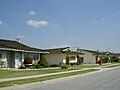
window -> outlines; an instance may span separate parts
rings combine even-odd
[[[70,57],[69,55],[69,60],[75,60],[75,56],[71,55]]]
[[[34,60],[38,60],[38,54],[34,54]]]

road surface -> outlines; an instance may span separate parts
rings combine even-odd
[[[40,82],[32,84],[22,85],[12,87],[1,89],[0,90],[120,90],[120,66],[119,68],[111,69],[112,70],[103,71],[96,73],[91,74],[83,76],[78,76],[63,78],[47,81],[43,81],[42,83]]]

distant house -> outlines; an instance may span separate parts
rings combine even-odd
[[[113,62],[117,62],[117,58],[120,59],[120,53],[116,53],[110,52],[106,51],[108,52],[100,52],[100,56],[103,58],[106,58],[108,60],[105,62],[103,60],[103,63],[107,63],[108,62],[109,63]],[[119,63],[119,60],[118,61]]]
[[[34,63],[34,64],[38,64],[37,63],[40,59],[40,57],[41,53],[45,53],[45,51],[40,49],[30,47],[21,43],[17,41],[9,40],[0,39],[0,61],[1,61],[5,62],[4,67],[11,68],[17,68],[21,66],[23,62],[25,57],[29,56],[33,59]]]
[[[81,56],[83,60],[83,63],[88,64],[97,64],[100,59],[99,55],[98,57],[99,52],[97,51],[91,50],[81,49],[76,50],[81,53],[83,53],[85,54]]]
[[[70,50],[70,47],[66,47],[62,48],[58,48],[50,49],[45,49],[50,53],[46,53],[45,56],[46,59],[50,65],[57,64],[57,65],[66,63],[66,57],[69,57],[69,62],[72,63],[77,63],[77,56],[81,54],[82,53],[80,53],[73,51]]]

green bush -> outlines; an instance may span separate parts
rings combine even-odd
[[[48,67],[59,67],[61,66],[57,64],[53,64]]]
[[[110,59],[106,56],[102,56],[104,57],[101,57],[102,63],[108,63],[108,59]]]
[[[21,65],[18,69],[26,69],[26,67]]]
[[[0,67],[5,67],[5,61],[0,61]]]
[[[70,64],[69,60],[69,56],[66,56],[66,64],[69,65]]]
[[[44,67],[38,64],[36,65],[31,66],[31,68],[36,69],[42,68]]]
[[[63,64],[61,67],[61,69],[68,69],[70,66],[66,64]]]
[[[33,59],[32,58],[28,56],[29,57],[25,57],[24,60],[24,64],[32,64],[33,63]]]
[[[38,65],[43,66],[45,68],[49,67],[49,65],[46,59],[43,55],[41,55],[41,59],[39,60]]]

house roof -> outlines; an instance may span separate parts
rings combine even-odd
[[[57,48],[51,49],[46,49],[46,51],[48,51],[50,53],[64,53],[65,51],[69,51],[69,48],[71,47],[65,47],[61,48]]]
[[[44,52],[44,50],[31,47],[16,41],[12,40],[8,40],[0,39],[0,48],[2,49],[6,48],[7,49],[20,50],[29,51],[40,52]]]
[[[84,51],[96,54],[96,53],[100,53],[97,51],[91,50],[81,49],[77,49],[77,51]]]
[[[59,54],[57,53],[61,53],[74,54],[84,54],[76,51],[72,51],[71,52],[70,47],[64,47],[62,48],[58,48],[50,49],[46,49],[48,52],[54,54],[55,53]]]

